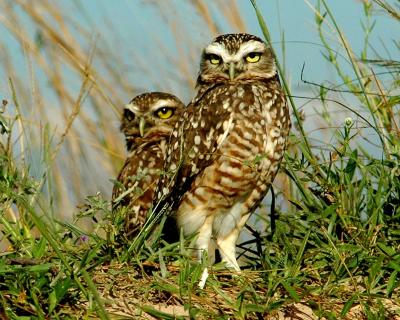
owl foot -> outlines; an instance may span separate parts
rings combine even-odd
[[[207,266],[203,271],[202,274],[201,278],[199,282],[198,286],[200,289],[204,289],[206,282],[207,279],[209,275]]]

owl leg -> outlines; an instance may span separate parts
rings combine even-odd
[[[222,262],[226,263],[227,268],[232,269],[236,271],[241,271],[237,261],[236,256],[236,243],[239,236],[240,232],[245,224],[250,214],[244,214],[240,219],[236,226],[224,237],[221,236],[217,238],[216,242],[222,258]]]
[[[210,251],[210,245],[212,233],[212,229],[213,217],[209,215],[205,220],[202,226],[200,227],[196,241],[197,256],[200,263],[204,257],[204,252],[206,252],[207,265],[210,263],[209,258],[213,259],[214,255]],[[209,274],[208,272],[208,268],[206,267],[203,271],[202,275],[198,284],[199,288],[203,289]]]
[[[212,233],[212,217],[207,217],[205,220],[204,224],[202,225],[198,231],[198,235],[195,244],[196,247],[198,260],[201,261],[205,251],[207,254],[207,258],[210,254],[211,253],[209,251]]]
[[[220,252],[222,258],[222,262],[224,262],[227,268],[232,269],[236,271],[240,271],[240,268],[237,262],[236,257],[236,242],[239,235],[239,229],[235,228],[229,235],[223,238],[218,238],[217,241],[217,245]]]

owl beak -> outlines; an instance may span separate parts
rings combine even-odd
[[[145,118],[141,117],[140,119],[139,126],[139,132],[141,137],[144,137],[144,133],[146,124]]]
[[[235,64],[234,62],[230,62],[229,67],[229,77],[231,81],[233,81],[235,77]]]

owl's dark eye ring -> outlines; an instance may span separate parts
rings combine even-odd
[[[254,63],[259,61],[261,56],[261,53],[257,52],[250,52],[245,58],[247,62]]]
[[[135,119],[135,115],[132,111],[128,109],[124,109],[123,116],[123,118],[127,120],[127,121],[131,121]]]
[[[158,109],[154,112],[154,115],[161,119],[168,119],[173,116],[174,112],[175,112],[174,108],[168,107],[162,107]]]
[[[219,56],[215,54],[208,54],[207,53],[206,58],[211,64],[216,65],[220,64],[222,60],[223,59]]]

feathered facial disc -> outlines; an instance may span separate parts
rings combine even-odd
[[[136,138],[137,139],[164,138],[169,136],[173,129],[175,124],[178,120],[185,106],[177,97],[169,93],[157,92],[152,92],[139,95],[134,98],[125,106],[122,117],[120,130],[125,134],[127,145],[127,149],[130,150]]]
[[[204,49],[200,65],[200,72],[198,82],[212,83],[213,82],[231,82],[247,80],[261,80],[270,78],[276,75],[276,71],[275,60],[271,51],[267,45],[258,37],[248,34],[226,34],[217,37]]]

